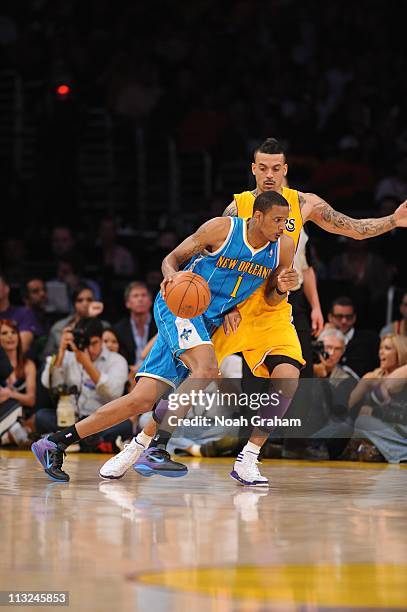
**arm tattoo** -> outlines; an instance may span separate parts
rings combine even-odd
[[[306,203],[306,199],[305,197],[302,193],[298,193],[299,198],[299,202],[300,208],[301,210]]]
[[[235,201],[232,202],[232,203],[227,206],[222,215],[223,216],[230,216],[234,217],[238,216],[238,212],[237,205]]]
[[[203,250],[204,250],[206,245],[201,242],[199,238],[199,230],[194,234],[196,235],[191,236],[191,240],[193,241],[193,245],[183,254],[182,263],[189,260],[192,257]]]
[[[359,239],[374,237],[389,231],[397,226],[394,215],[379,218],[359,219],[354,219],[335,210],[325,201],[321,199],[314,204],[312,219],[323,228],[334,233],[341,234],[352,238]]]

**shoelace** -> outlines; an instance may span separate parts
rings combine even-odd
[[[125,443],[123,448],[122,451],[121,451],[113,457],[113,460],[116,462],[120,462],[123,457],[122,453],[124,454],[126,450],[130,447],[131,447],[131,442],[129,443]]]
[[[63,460],[66,455],[66,452],[59,449],[54,451],[49,451],[51,456],[52,463],[52,467],[55,468],[61,469],[62,468]]]
[[[150,455],[162,457],[168,460],[172,459],[171,458],[170,455],[166,450],[158,448],[151,448],[153,449],[148,449],[148,454]]]

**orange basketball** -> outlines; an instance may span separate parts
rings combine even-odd
[[[167,285],[165,301],[168,307],[174,315],[184,318],[193,318],[200,315],[208,308],[211,297],[211,293],[208,285],[203,277],[190,271],[181,272],[174,276],[172,282]]]

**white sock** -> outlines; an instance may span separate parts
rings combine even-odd
[[[200,448],[201,448],[199,444],[192,444],[190,448],[189,449],[190,454],[195,457],[200,457],[202,456]]]
[[[147,435],[144,431],[141,431],[137,436],[135,440],[146,448],[148,447],[152,439],[152,437]]]
[[[258,456],[261,449],[261,446],[256,445],[250,441],[249,440],[243,449],[242,452],[249,452]]]

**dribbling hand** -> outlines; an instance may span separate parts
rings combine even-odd
[[[166,293],[169,289],[168,285],[172,284],[173,278],[180,272],[175,272],[171,274],[170,274],[163,279],[160,285],[160,291],[163,298],[164,300],[166,297]]]

